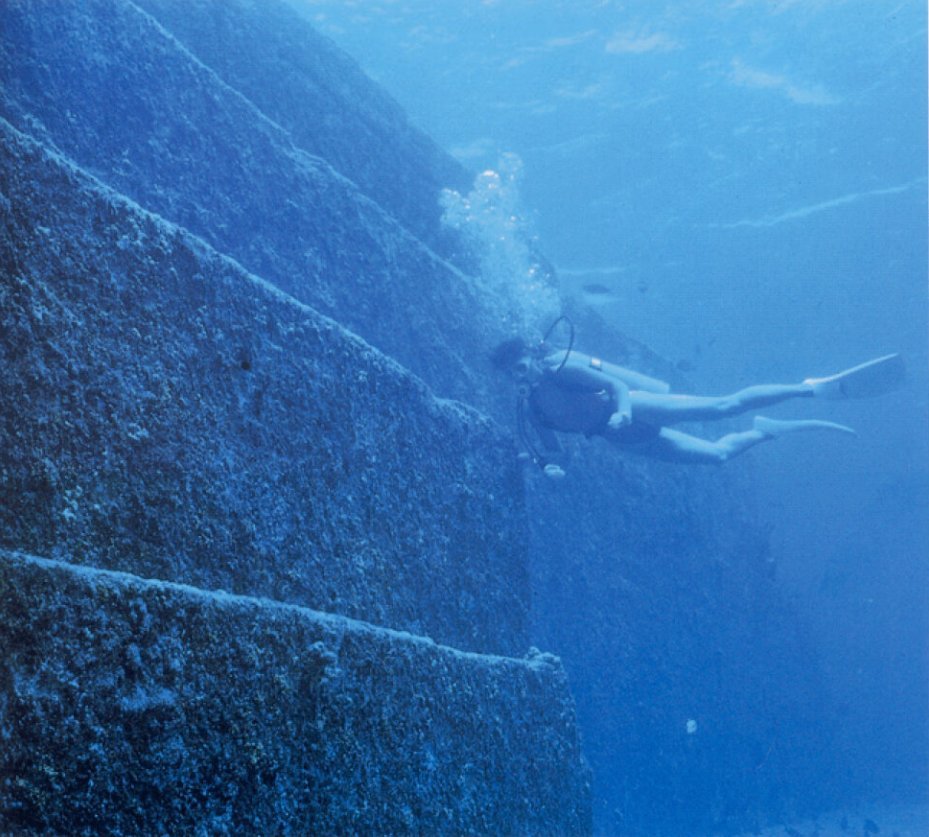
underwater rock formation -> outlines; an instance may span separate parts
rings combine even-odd
[[[595,814],[602,834],[667,835],[728,833],[754,828],[770,813],[803,806],[821,787],[818,755],[828,743],[829,728],[821,722],[825,706],[815,655],[804,643],[793,612],[779,592],[763,532],[751,525],[725,475],[623,458],[596,442],[574,453],[567,477],[555,488],[543,477],[533,475],[527,501],[532,524],[533,640],[565,660],[586,751],[594,773]],[[571,516],[573,533],[564,523]]]
[[[166,16],[170,7],[191,28],[199,22],[220,28],[199,40],[191,33],[191,46],[224,45],[196,56],[155,18],[128,0],[91,0],[86,3],[5,3],[0,7],[0,116],[147,209],[203,238],[246,269],[333,318],[412,370],[440,395],[471,398],[486,386],[469,365],[484,357],[501,327],[464,276],[390,214],[400,201],[412,228],[438,227],[438,190],[428,200],[423,195],[447,172],[461,178],[449,162],[435,171],[433,149],[423,158],[421,137],[416,145],[382,138],[391,130],[381,93],[284,4],[209,3],[149,5]],[[273,86],[280,99],[239,65],[213,63],[220,54],[247,60],[246,51],[222,32],[223,21],[263,54],[262,66],[277,74],[276,51],[253,39],[267,28],[267,21],[284,16],[274,27],[280,38],[304,38],[308,62],[318,61],[317,88],[339,77],[338,97],[306,94],[301,118],[292,114],[305,85],[291,73]],[[383,206],[369,196],[381,199],[395,178],[396,195]],[[242,94],[263,91],[256,102]]]
[[[364,75],[355,62],[282,4],[265,3],[258,15],[250,6],[204,0],[179,4],[171,0],[136,0],[136,5],[148,12],[223,80],[289,133],[293,142],[303,150],[328,162],[423,242],[445,257],[460,251],[435,212],[437,196],[443,188],[465,186],[472,176],[429,138],[411,126],[402,108]]]
[[[0,550],[0,634],[4,743],[0,764],[0,828],[4,833],[125,834],[552,833],[581,833],[590,828],[583,774],[581,763],[563,672],[555,658],[539,654],[523,660],[467,654],[410,635],[296,607],[69,565]]]
[[[438,187],[466,188],[469,177],[405,122],[400,111],[343,56],[282,3],[229,0],[45,3],[11,0],[0,5],[0,362],[0,734],[17,745],[0,747],[0,830],[42,831],[362,831],[574,834],[592,830],[590,774],[580,755],[575,709],[560,662],[526,652],[531,643],[563,655],[589,761],[593,762],[599,830],[655,835],[724,828],[781,805],[807,777],[795,769],[817,735],[784,725],[815,703],[815,670],[801,671],[800,639],[769,577],[763,534],[751,526],[732,476],[631,461],[583,440],[566,479],[556,486],[521,470],[485,352],[506,334],[505,318],[462,271],[477,262],[439,222]],[[598,354],[666,375],[657,358],[587,321],[581,337]]]
[[[0,247],[7,277],[0,289],[0,319],[4,333],[2,382],[4,453],[0,543],[10,548],[211,588],[271,597],[419,633],[464,649],[522,654],[528,646],[525,518],[511,445],[499,429],[471,409],[434,398],[417,379],[356,337],[252,275],[184,232],[105,189],[7,126],[2,132],[2,186],[11,219]]]
[[[482,390],[472,362],[496,327],[464,276],[413,234],[412,203],[385,209],[370,198],[392,177],[360,187],[300,145],[136,5],[126,0],[94,0],[85,4],[6,3],[0,9],[0,208],[0,360],[0,731],[0,831],[31,833],[336,832],[585,833],[591,830],[589,772],[581,756],[573,705],[559,660],[529,650],[528,529],[521,478],[510,437],[492,419],[447,395]],[[427,140],[407,141],[398,133],[393,151],[421,161],[405,172],[425,190],[454,165],[432,167]],[[351,126],[367,116],[349,84],[338,103]],[[388,124],[339,163],[358,166]],[[329,78],[345,67],[322,47],[316,53]],[[260,16],[265,4],[236,4]]]

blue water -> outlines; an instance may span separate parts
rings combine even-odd
[[[925,4],[829,0],[699,2],[534,2],[524,0],[474,2],[302,0],[317,27],[344,48],[405,107],[412,121],[473,170],[499,169],[505,153],[521,160],[520,212],[558,272],[562,292],[598,308],[607,320],[679,365],[702,392],[723,392],[754,383],[826,374],[886,352],[902,352],[910,369],[907,387],[876,402],[791,407],[774,415],[809,415],[853,425],[861,436],[854,445],[830,439],[786,453],[773,445],[753,453],[759,512],[771,528],[775,562],[821,657],[828,686],[845,708],[835,752],[823,754],[822,771],[834,776],[836,795],[881,801],[924,800],[927,788],[929,585],[929,379],[927,375],[926,14]]]

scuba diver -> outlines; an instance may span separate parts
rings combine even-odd
[[[530,435],[530,428],[547,453],[556,455],[561,451],[555,432],[581,433],[588,437],[598,436],[629,451],[668,461],[699,463],[723,463],[758,444],[795,432],[822,430],[857,435],[850,427],[823,420],[777,420],[755,415],[751,429],[727,434],[713,442],[675,429],[671,426],[682,422],[719,420],[796,398],[844,399],[873,396],[892,390],[902,382],[905,372],[902,359],[896,354],[880,357],[829,377],[804,379],[801,383],[757,385],[720,397],[672,394],[667,383],[574,350],[574,329],[567,350],[551,352],[544,343],[562,317],[551,327],[542,342],[534,347],[517,337],[500,344],[490,357],[495,367],[510,374],[518,385],[517,422],[519,437],[530,458],[551,478],[565,476],[560,466],[540,451]]]

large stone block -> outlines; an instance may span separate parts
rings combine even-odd
[[[314,114],[301,116],[297,139],[217,75],[150,15],[128,0],[91,0],[81,3],[43,3],[15,0],[0,5],[0,116],[50,148],[56,148],[118,192],[197,235],[247,268],[357,333],[419,375],[439,394],[479,403],[486,353],[503,327],[471,281],[437,255],[326,161],[307,152]],[[346,129],[334,130],[343,144],[354,147],[353,158],[376,159],[382,185],[393,182],[399,190],[405,176],[395,170],[404,158],[384,156],[376,136]],[[349,84],[340,93],[348,125],[362,118],[367,96],[355,96]],[[318,57],[320,76],[340,75],[334,48],[323,54],[309,38],[305,50]],[[435,223],[439,213],[438,192],[421,212]],[[331,129],[320,128],[324,147],[335,146]]]
[[[0,832],[22,834],[576,834],[590,831],[589,791],[564,675],[556,658],[541,654],[522,660],[466,654],[405,634],[278,603],[221,594],[0,551]]]
[[[136,5],[146,10],[228,85],[238,91],[287,132],[300,148],[325,160],[437,252],[451,254],[458,244],[440,224],[436,200],[442,188],[469,189],[472,175],[409,122],[403,109],[381,88],[365,75],[355,61],[306,22],[313,10],[298,1],[291,6],[279,0],[189,0],[181,5],[173,0],[136,0]]]
[[[0,240],[0,404],[0,545],[138,574],[293,602],[408,630],[466,649],[523,653],[527,647],[526,525],[520,479],[510,441],[492,422],[460,404],[435,399],[420,381],[355,336],[222,257],[198,240],[110,191],[3,124],[0,187],[6,221]]]

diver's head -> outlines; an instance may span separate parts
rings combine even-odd
[[[491,364],[499,371],[509,373],[524,359],[531,354],[531,349],[524,339],[520,337],[514,337],[499,344],[490,355]]]
[[[531,346],[524,339],[517,337],[505,341],[498,345],[491,355],[491,360],[495,368],[509,375],[519,384],[520,390],[527,389],[539,372],[538,355],[538,348]]]

